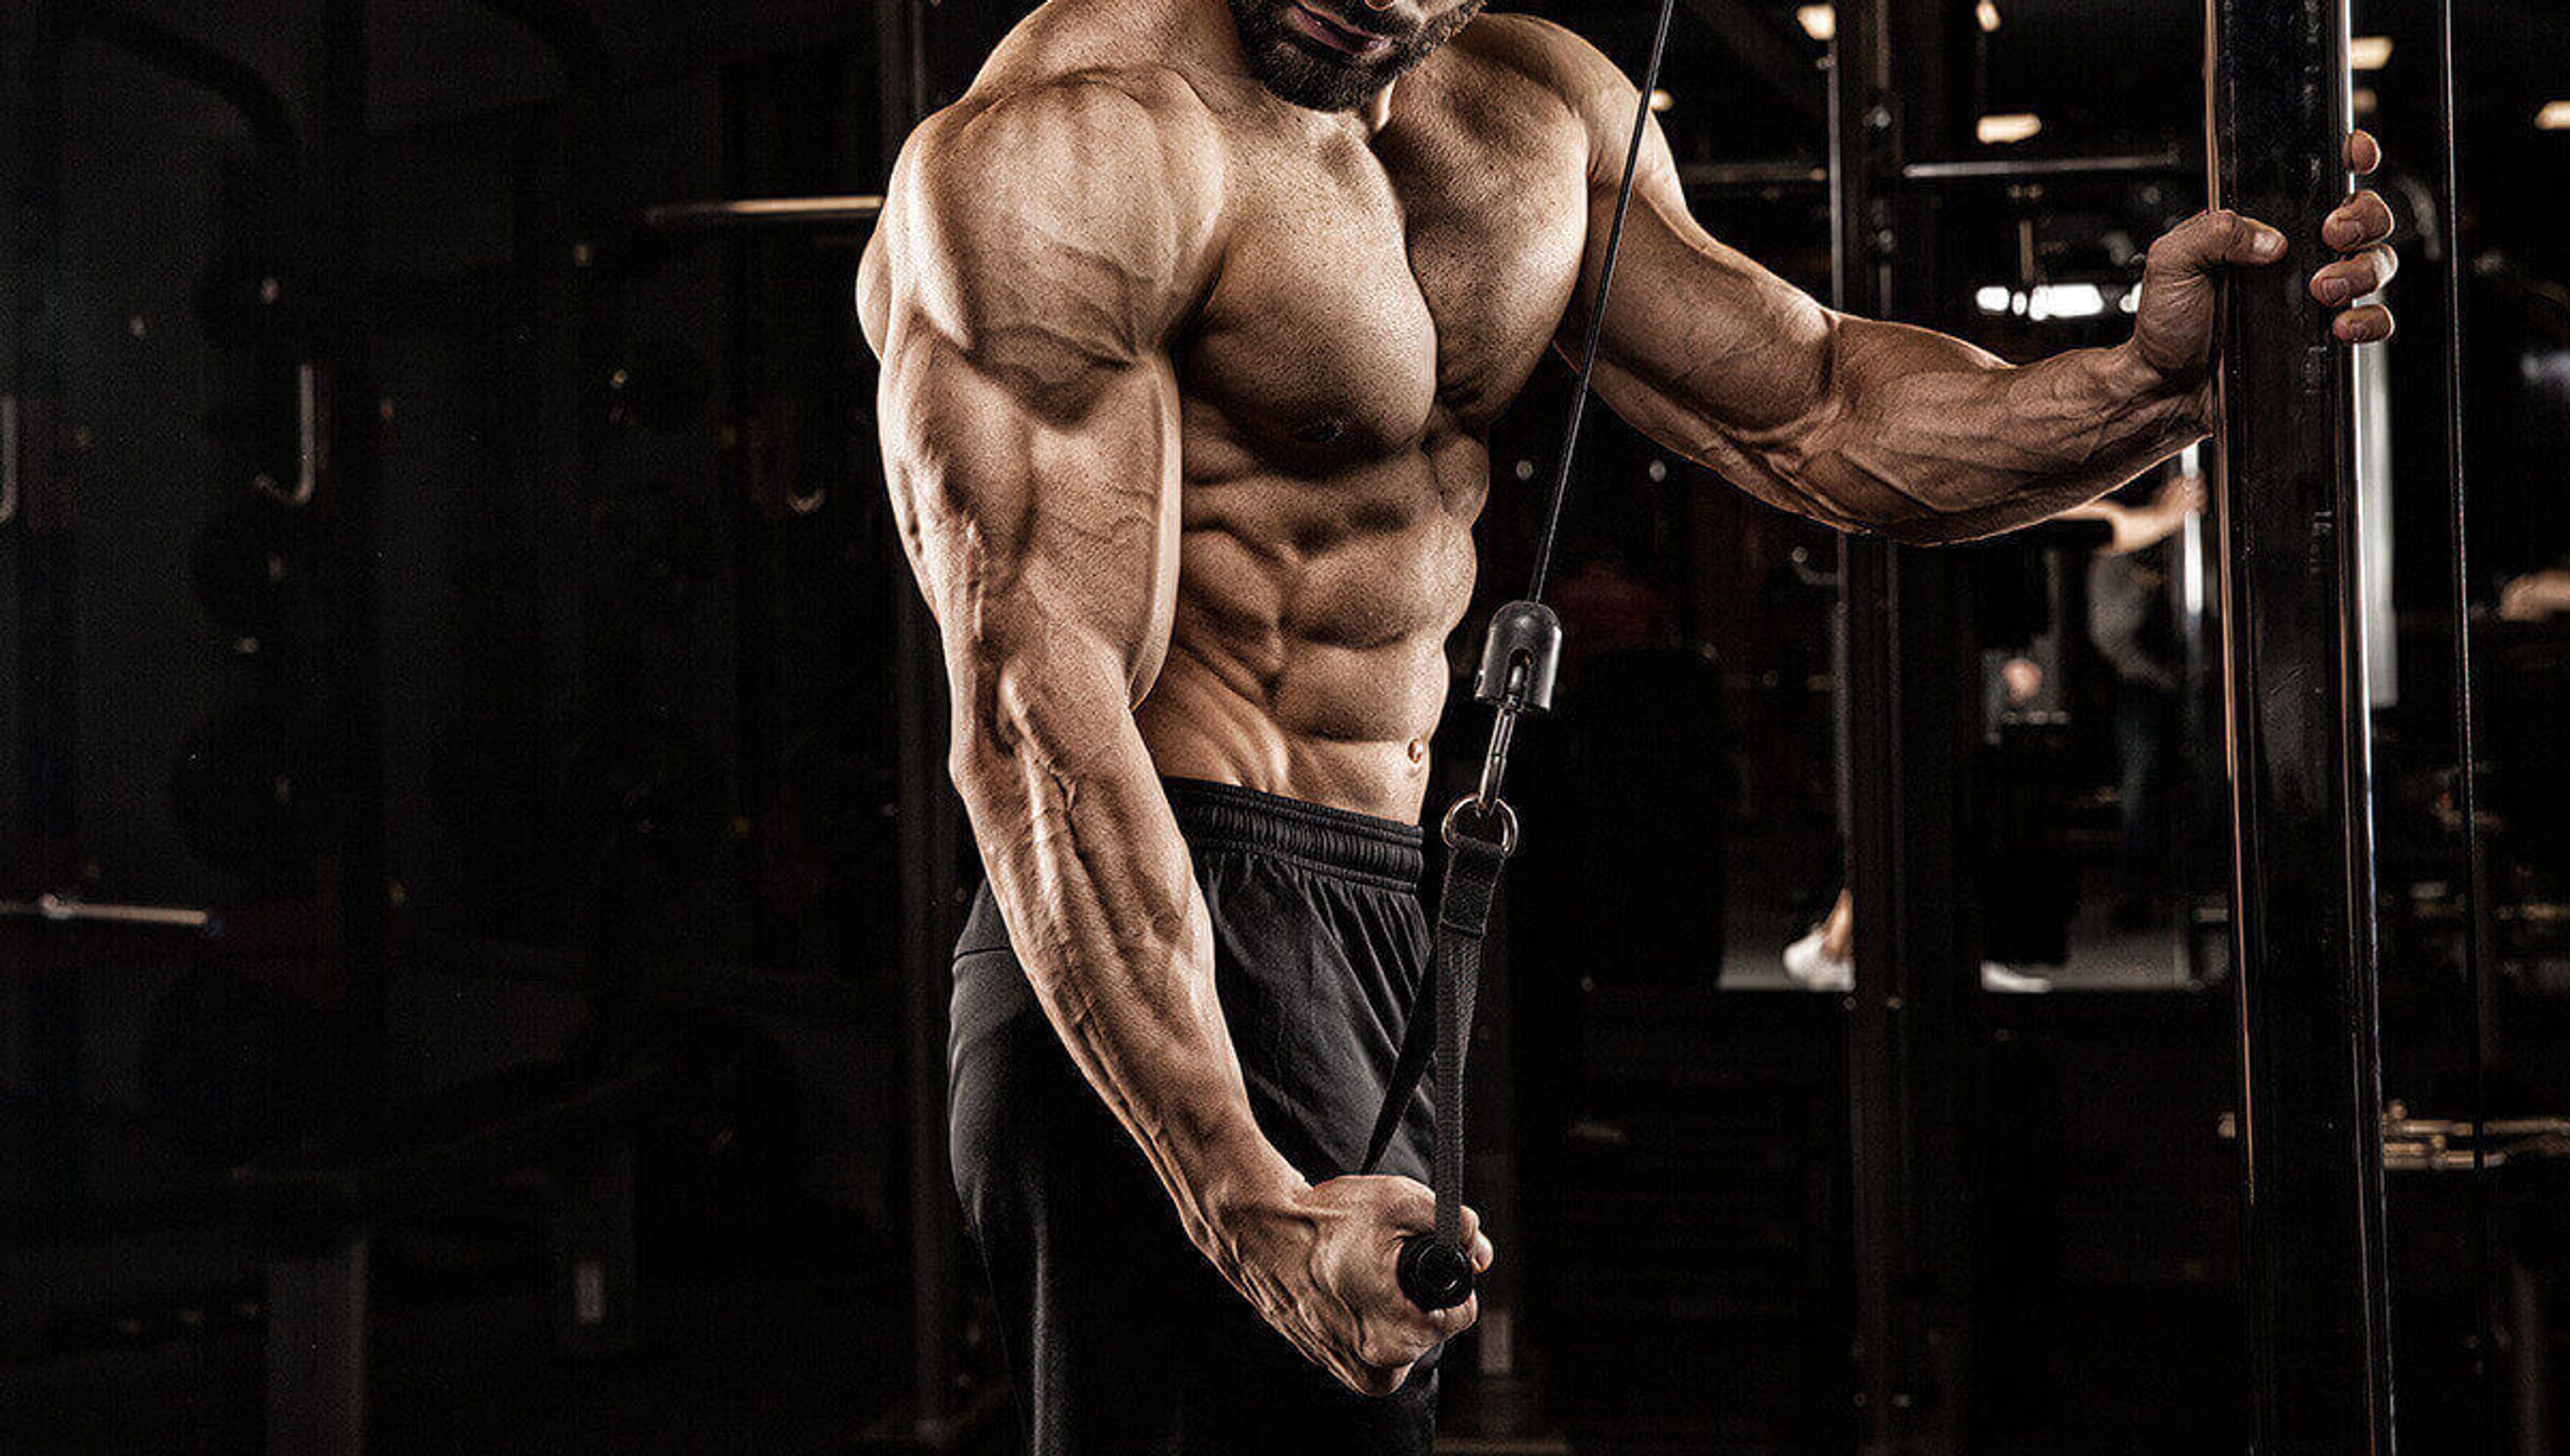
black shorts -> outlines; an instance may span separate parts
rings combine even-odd
[[[1437,1386],[1431,1359],[1395,1396],[1370,1399],[1347,1390],[1267,1326],[1185,1238],[1169,1199],[1130,1137],[1078,1072],[1034,997],[987,886],[957,946],[950,1064],[951,1147],[957,1190],[992,1286],[1035,1456],[1172,1453],[1315,1456],[1428,1452]],[[1431,932],[1421,905],[1422,836],[1416,827],[1227,786],[1172,779],[1165,786],[1211,915],[1218,991],[1260,1128],[1311,1182],[1354,1171],[1363,1158],[1430,955]],[[1429,1105],[1423,1089],[1382,1170],[1426,1178]]]

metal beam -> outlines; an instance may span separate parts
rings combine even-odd
[[[2364,628],[2357,592],[2358,512],[2353,360],[2301,283],[2325,260],[2320,223],[2349,190],[2339,152],[2351,119],[2347,0],[2207,0],[2213,200],[2272,222],[2291,240],[2286,263],[2229,280],[2217,449],[2234,854],[2234,926],[2243,1046],[2250,1323],[2256,1449],[2265,1456],[2381,1456],[2391,1450],[2391,1379],[2385,1259]]]
[[[643,224],[653,229],[723,231],[760,227],[825,227],[872,223],[881,214],[884,198],[879,194],[846,194],[842,195],[732,198],[653,204],[643,208]]]
[[[2010,182],[2051,178],[2077,179],[2124,176],[2191,177],[2195,165],[2192,160],[2172,153],[2030,159],[1978,159],[1908,164],[1900,173],[1905,182],[1938,183],[1973,182]]]

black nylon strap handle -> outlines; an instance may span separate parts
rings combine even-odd
[[[1391,1090],[1377,1122],[1363,1171],[1375,1171],[1432,1060],[1439,1069],[1433,1100],[1434,1132],[1431,1185],[1436,1198],[1434,1233],[1407,1240],[1398,1273],[1404,1292],[1425,1310],[1458,1306],[1473,1294],[1474,1271],[1461,1226],[1465,1146],[1465,1066],[1475,1013],[1481,962],[1493,904],[1514,837],[1513,822],[1504,820],[1504,833],[1490,839],[1461,828],[1448,834],[1450,853],[1436,927],[1431,974],[1412,1013]]]
[[[1485,653],[1480,694],[1498,708],[1477,794],[1456,804],[1445,819],[1444,838],[1451,851],[1439,907],[1430,978],[1412,1008],[1404,1042],[1360,1172],[1376,1172],[1432,1061],[1438,1067],[1431,1184],[1436,1203],[1434,1232],[1407,1239],[1396,1269],[1401,1288],[1416,1305],[1431,1311],[1462,1305],[1474,1291],[1474,1267],[1461,1228],[1465,1146],[1465,1065],[1491,911],[1506,861],[1515,849],[1518,828],[1500,794],[1515,718],[1548,706],[1551,658],[1527,651],[1529,619],[1552,634],[1549,650],[1557,652],[1558,626],[1541,604],[1602,339],[1604,318],[1675,3],[1662,0],[1631,130],[1562,447],[1526,597],[1500,610]]]

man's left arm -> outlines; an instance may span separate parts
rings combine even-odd
[[[1707,233],[1690,215],[1667,145],[1655,124],[1647,133],[1595,372],[1598,395],[1632,425],[1775,505],[1838,527],[1920,544],[1971,541],[2037,522],[2113,490],[2210,431],[2217,275],[2227,267],[2272,264],[2286,249],[2281,232],[2227,211],[2199,213],[2151,246],[2133,338],[2113,348],[2075,350],[2019,367],[1955,338],[1912,326],[1859,319],[1829,309]],[[1573,101],[1592,131],[1590,240],[1582,279],[1557,342],[1576,363],[1612,214],[1635,92],[1607,66]],[[2336,308],[2378,289],[2393,273],[2388,205],[2360,190],[2329,216],[2323,239],[2344,256],[2314,274],[2313,296]],[[2389,337],[2390,314],[2371,303],[2336,314],[2334,336],[2351,345]],[[2352,135],[2344,161],[2359,175],[2379,160],[2371,138]]]

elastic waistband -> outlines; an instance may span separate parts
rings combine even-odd
[[[1425,868],[1424,834],[1417,826],[1225,784],[1166,777],[1161,781],[1183,837],[1197,853],[1231,852],[1289,861],[1309,870],[1393,889],[1418,891]]]

